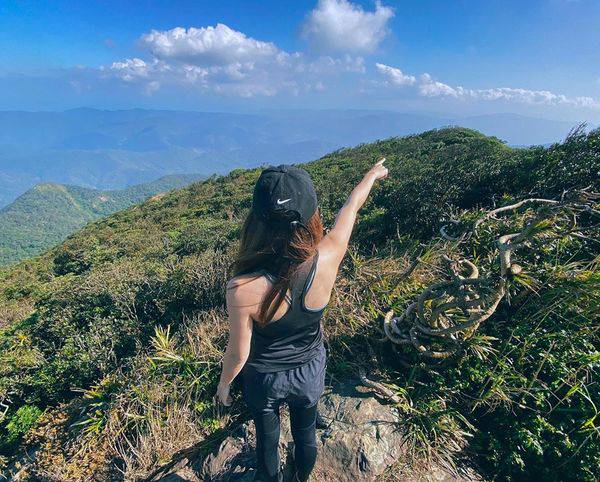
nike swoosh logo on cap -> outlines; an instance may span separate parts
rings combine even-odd
[[[283,200],[277,199],[277,201],[276,201],[278,205],[281,205],[291,200],[291,198],[290,198]]]

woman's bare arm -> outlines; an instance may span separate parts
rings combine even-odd
[[[317,308],[325,305],[330,297],[339,267],[346,252],[358,212],[365,202],[376,180],[384,179],[388,174],[388,169],[383,165],[385,158],[377,162],[365,175],[359,184],[355,187],[336,217],[334,225],[327,235],[322,239],[317,248],[319,253],[319,260],[313,284],[306,297],[306,303],[309,308]]]
[[[229,339],[226,351],[223,360],[222,370],[219,385],[217,391],[217,396],[220,402],[226,405],[230,405],[232,401],[229,392],[231,383],[241,371],[247,360],[250,352],[251,339],[252,333],[252,322],[249,308],[255,300],[246,299],[248,294],[242,289],[227,289],[227,308],[229,316]]]
[[[334,225],[330,231],[323,239],[319,245],[319,251],[324,250],[328,251],[333,258],[339,260],[338,265],[345,255],[356,219],[357,213],[364,204],[373,186],[376,181],[387,177],[388,173],[388,169],[383,165],[385,158],[383,158],[374,165],[365,175],[361,181],[354,189],[341,209],[336,217]]]

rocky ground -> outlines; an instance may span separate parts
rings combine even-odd
[[[396,410],[392,406],[381,402],[366,388],[349,383],[330,388],[321,399],[319,409],[323,427],[318,430],[319,457],[312,477],[314,481],[337,481],[414,480],[453,481],[482,480],[476,473],[467,470],[460,473],[446,468],[430,467],[417,473],[401,463],[406,459],[406,451]],[[174,458],[172,462],[155,472],[148,482],[198,482],[202,481],[241,482],[253,480],[255,473],[255,459],[254,450],[255,436],[253,423],[249,422],[241,425],[236,432],[223,440],[214,451],[208,454],[202,454],[194,450],[185,451]],[[284,408],[282,415],[282,429],[280,452],[284,467],[285,481],[291,480],[293,461],[293,445],[287,413]]]

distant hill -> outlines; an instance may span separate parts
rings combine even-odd
[[[195,172],[206,175],[226,173],[234,168],[254,167],[264,163],[284,163],[303,162],[320,157],[338,148],[396,135],[405,135],[445,126],[462,126],[477,129],[488,135],[494,135],[512,145],[544,144],[559,141],[573,127],[572,123],[532,118],[513,114],[460,117],[429,114],[358,110],[302,110],[268,111],[246,114],[147,110],[140,109],[109,111],[84,108],[60,112],[0,112],[0,208],[39,182],[52,182],[82,186],[97,189],[120,189],[168,174]]]
[[[56,244],[88,222],[115,212],[140,202],[151,196],[184,186],[201,178],[200,174],[165,176],[152,182],[136,185],[120,190],[97,190],[75,186],[52,183],[44,183],[36,185],[0,211],[0,267],[37,254]]]

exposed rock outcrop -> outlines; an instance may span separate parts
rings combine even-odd
[[[319,457],[311,479],[317,481],[373,481],[386,472],[392,467],[403,458],[405,448],[396,410],[392,406],[381,403],[367,389],[347,384],[336,387],[325,394],[320,401],[319,410],[324,427],[318,430],[317,436],[319,449]],[[203,481],[226,482],[245,482],[253,480],[255,473],[255,436],[253,422],[248,422],[240,426],[236,433],[228,437],[208,456],[195,459],[191,456],[183,459],[167,470],[158,473],[150,480],[164,482],[199,482]],[[284,408],[282,415],[282,430],[280,446],[280,453],[284,466],[285,481],[290,480],[293,467],[293,445],[287,412]],[[430,480],[468,480],[462,477],[458,478],[437,469],[431,471],[426,478]],[[405,480],[403,476],[395,477],[392,473],[391,480]]]

